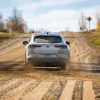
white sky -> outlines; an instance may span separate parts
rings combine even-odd
[[[12,13],[13,6],[14,7],[16,6],[22,13],[23,17],[30,28],[39,29],[43,28],[44,30],[57,31],[61,31],[66,29],[67,28],[68,28],[73,31],[78,31],[79,28],[78,21],[80,17],[81,12],[85,12],[83,13],[87,16],[85,17],[91,16],[92,18],[91,24],[91,28],[95,28],[96,26],[96,17],[95,19],[96,12],[100,12],[100,4],[99,0],[9,0],[10,1],[6,4],[4,3],[8,1],[8,0],[0,0],[1,3],[2,1],[2,4],[0,3],[2,10],[0,10],[1,14],[2,12],[4,16],[5,12],[7,17],[8,16]]]

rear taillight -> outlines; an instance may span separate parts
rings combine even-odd
[[[31,49],[35,49],[37,47],[42,47],[39,45],[29,45],[28,48]]]
[[[54,47],[65,49],[67,49],[67,45],[57,45]]]
[[[28,48],[31,49],[33,48],[33,45],[29,45]]]
[[[34,47],[42,47],[39,45],[34,45]]]

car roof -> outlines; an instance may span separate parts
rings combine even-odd
[[[35,36],[61,36],[61,34],[59,33],[35,33],[31,35]]]

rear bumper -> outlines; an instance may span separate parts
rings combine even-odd
[[[70,59],[57,59],[59,58],[55,59],[37,59],[30,58],[26,59],[27,61],[27,63],[31,63],[33,65],[42,66],[40,65],[53,66],[64,66],[68,63],[66,62]]]
[[[32,65],[37,65],[41,66],[43,64],[53,66],[53,65],[56,66],[64,66],[69,62],[70,58],[70,53],[69,52],[67,53],[63,54],[65,53],[57,54],[38,54],[26,55],[26,62],[29,63],[34,64]]]

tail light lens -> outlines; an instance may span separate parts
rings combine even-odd
[[[30,49],[34,46],[31,45],[29,45],[28,48]]]
[[[31,49],[35,49],[37,47],[42,47],[39,45],[29,45],[28,48]]]
[[[32,55],[34,52],[33,48],[34,49],[42,46],[38,45],[29,45],[28,48],[28,55]]]
[[[67,49],[67,45],[59,45],[55,46],[55,47],[63,49]]]

